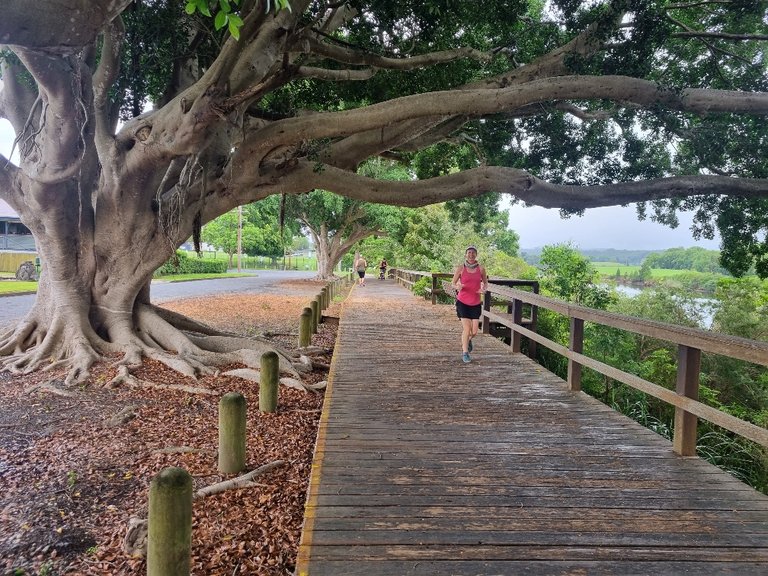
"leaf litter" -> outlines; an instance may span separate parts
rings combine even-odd
[[[165,467],[180,466],[192,474],[195,490],[238,476],[217,473],[218,398],[235,390],[245,395],[248,407],[246,472],[279,459],[286,462],[255,479],[255,485],[200,498],[193,504],[192,575],[289,575],[294,570],[323,394],[280,386],[278,412],[261,415],[258,410],[258,383],[221,373],[244,367],[236,364],[220,367],[219,374],[189,379],[152,360],[145,359],[143,366],[132,372],[137,378],[159,384],[177,384],[214,389],[216,396],[193,394],[174,389],[133,387],[105,388],[118,371],[110,361],[96,364],[87,383],[73,396],[62,396],[37,387],[57,375],[38,372],[23,376],[0,373],[0,540],[0,573],[20,575],[135,575],[147,573],[144,557],[127,555],[122,545],[131,519],[147,517],[149,486],[152,478]],[[289,295],[261,294],[223,295],[166,302],[162,306],[215,327],[248,336],[259,335],[289,350],[297,349],[299,316],[323,284],[318,281],[283,282]],[[311,344],[320,349],[317,369],[301,375],[303,384],[315,384],[326,379],[336,335],[336,325],[322,323]],[[338,316],[338,303],[324,313]]]

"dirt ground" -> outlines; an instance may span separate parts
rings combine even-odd
[[[104,386],[117,372],[111,363],[98,364],[87,383],[66,397],[35,386],[64,375],[36,373],[22,377],[0,372],[0,575],[145,575],[145,559],[127,554],[122,548],[131,518],[146,518],[150,480],[164,467],[179,466],[193,475],[195,490],[233,477],[217,473],[218,403],[220,396],[230,391],[242,391],[248,403],[247,471],[280,459],[285,463],[255,479],[257,485],[196,499],[193,510],[192,575],[284,575],[293,573],[316,434],[323,395],[280,386],[278,411],[272,415],[258,413],[258,384],[231,376],[208,376],[192,381],[149,359],[133,375],[156,384],[181,384],[216,391],[214,396],[171,389],[122,386],[113,390]],[[228,295],[166,303],[162,305],[221,329],[249,335],[261,334],[286,348],[296,349],[300,314],[322,284],[308,280],[286,283],[286,295]],[[315,370],[303,376],[303,383],[325,381],[335,339],[335,326],[323,323],[312,344],[323,349]],[[339,304],[334,304],[325,314],[338,315]]]

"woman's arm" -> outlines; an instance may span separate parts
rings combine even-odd
[[[482,280],[481,288],[483,292],[487,291],[488,289],[488,280],[485,268],[481,268],[481,282]]]
[[[460,265],[455,271],[454,275],[451,282],[454,287],[458,290],[460,290],[461,286],[459,280],[461,276],[462,268]]]

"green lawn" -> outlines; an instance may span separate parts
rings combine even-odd
[[[593,265],[600,275],[608,277],[615,276],[618,269],[622,276],[628,276],[639,271],[640,265],[631,265],[629,266],[616,263],[604,262],[594,262]],[[652,274],[651,277],[655,279],[672,278],[682,275],[696,273],[695,271],[690,270],[668,269],[651,269]]]
[[[2,280],[0,283],[0,294],[28,293],[37,291],[37,282],[30,282],[32,281],[25,282],[13,280]]]

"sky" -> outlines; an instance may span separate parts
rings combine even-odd
[[[719,239],[694,241],[690,230],[691,214],[681,214],[681,225],[674,230],[648,220],[638,222],[634,206],[588,209],[582,217],[574,216],[568,219],[560,219],[558,210],[533,207],[528,208],[518,205],[510,207],[508,202],[502,202],[501,208],[510,208],[509,227],[520,235],[520,248],[527,249],[567,242],[581,249],[598,249],[603,248],[649,250],[662,250],[668,248],[698,246],[715,250],[719,248]],[[10,152],[14,134],[6,120],[0,120],[0,153],[6,157]]]
[[[692,213],[683,213],[679,215],[680,225],[675,229],[648,220],[638,221],[634,204],[624,207],[608,207],[585,210],[584,216],[572,216],[567,219],[561,219],[558,210],[516,205],[509,208],[509,204],[503,202],[501,206],[510,210],[509,227],[520,235],[520,248],[527,249],[568,242],[581,249],[601,249],[605,248],[643,250],[663,250],[669,248],[699,246],[713,250],[719,249],[719,239],[694,241],[690,227],[692,219]]]

